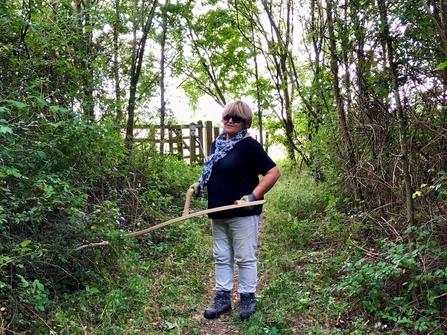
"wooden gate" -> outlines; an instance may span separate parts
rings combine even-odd
[[[213,126],[211,121],[193,123],[186,125],[166,125],[164,131],[164,136],[161,136],[161,127],[158,125],[152,125],[134,128],[134,138],[136,143],[150,143],[156,151],[169,153],[187,161],[192,164],[194,163],[201,164],[210,154],[211,143],[219,135],[220,131],[219,127]]]

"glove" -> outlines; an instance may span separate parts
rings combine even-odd
[[[190,188],[194,189],[194,193],[192,193],[196,196],[199,196],[200,194],[200,183],[198,182],[193,183],[189,188],[192,189]]]
[[[253,193],[251,193],[251,194],[243,196],[240,200],[247,202],[249,202],[256,201],[257,199]],[[249,210],[253,210],[254,206],[246,206],[248,207],[244,207],[244,209]]]

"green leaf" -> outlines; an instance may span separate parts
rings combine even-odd
[[[6,168],[5,171],[6,175],[10,175],[18,178],[22,177],[22,176],[19,171],[15,168]]]
[[[45,159],[46,159],[46,155],[45,152],[41,151],[39,151],[37,152],[40,158]]]
[[[11,128],[6,126],[0,126],[0,134],[8,133],[12,134],[13,132]]]
[[[18,274],[17,276],[21,279],[22,287],[29,287],[29,283],[28,282],[23,276]]]
[[[90,293],[99,293],[99,290],[95,287],[89,287],[87,284],[86,289],[86,291]]]
[[[58,111],[59,109],[59,107],[57,106],[52,105],[54,106],[50,106],[50,110],[54,113]]]
[[[442,70],[447,67],[447,61],[446,61],[442,63],[437,66],[437,70]]]
[[[43,292],[45,291],[44,286],[39,280],[35,279],[32,285],[33,285],[33,287],[38,289],[39,291]]]
[[[27,240],[23,241],[20,245],[22,246],[20,247],[26,247],[30,242],[31,244],[31,240]]]
[[[12,262],[14,260],[11,257],[7,256],[0,256],[0,267],[7,264]]]
[[[22,109],[28,106],[27,104],[17,101],[13,100],[5,100],[7,103],[14,107],[19,108],[17,109]]]
[[[48,104],[45,100],[40,97],[36,96],[32,96],[30,97],[36,99],[39,104],[41,107],[49,105]]]

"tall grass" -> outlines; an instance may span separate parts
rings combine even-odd
[[[304,172],[298,176],[293,170],[281,168],[282,175],[276,186],[268,193],[261,236],[262,243],[258,253],[259,265],[259,308],[250,324],[244,325],[247,334],[326,334],[333,326],[332,320],[336,320],[341,303],[325,292],[336,270],[337,256],[331,251],[331,243],[326,240],[330,237],[324,233],[328,230],[322,219],[328,206],[331,191],[323,184],[317,184],[311,174]]]
[[[337,191],[322,183],[316,183],[311,174],[304,172],[299,175],[279,165],[283,176],[268,194],[260,230],[260,242],[258,254],[258,311],[247,321],[241,322],[236,309],[219,320],[204,320],[203,312],[214,292],[214,267],[212,253],[212,238],[208,217],[200,217],[174,224],[137,238],[124,238],[116,231],[107,252],[88,250],[83,254],[98,266],[89,270],[89,282],[82,282],[77,291],[57,296],[57,308],[47,311],[48,318],[32,330],[31,334],[91,335],[116,334],[309,334],[392,334],[379,321],[371,322],[372,318],[362,307],[362,299],[367,300],[361,289],[371,287],[380,293],[379,283],[370,282],[365,270],[380,269],[364,263],[356,262],[360,257],[352,242],[357,230],[356,218],[345,215],[335,208]],[[168,216],[175,216],[184,201],[183,195],[177,195],[197,177],[197,169],[179,163],[159,167],[164,177],[158,183],[178,193],[158,195],[174,211],[162,213],[154,218],[162,220]],[[193,198],[190,210],[200,210],[206,206],[206,202]],[[151,199],[157,195],[148,192],[142,194]],[[151,201],[142,201],[141,204],[151,205]]]

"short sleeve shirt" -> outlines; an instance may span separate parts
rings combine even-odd
[[[236,144],[234,148],[223,158],[213,165],[212,172],[207,184],[208,198],[208,208],[214,208],[234,204],[235,200],[239,200],[245,195],[249,195],[259,183],[259,175],[263,176],[276,165],[266,153],[258,141],[251,137],[246,137]],[[220,219],[232,217],[240,217],[254,215],[260,215],[262,212],[262,205],[256,205],[253,210],[249,210],[242,208],[208,214],[209,218],[216,219]],[[215,152],[215,142],[213,142],[211,148],[211,153]]]

